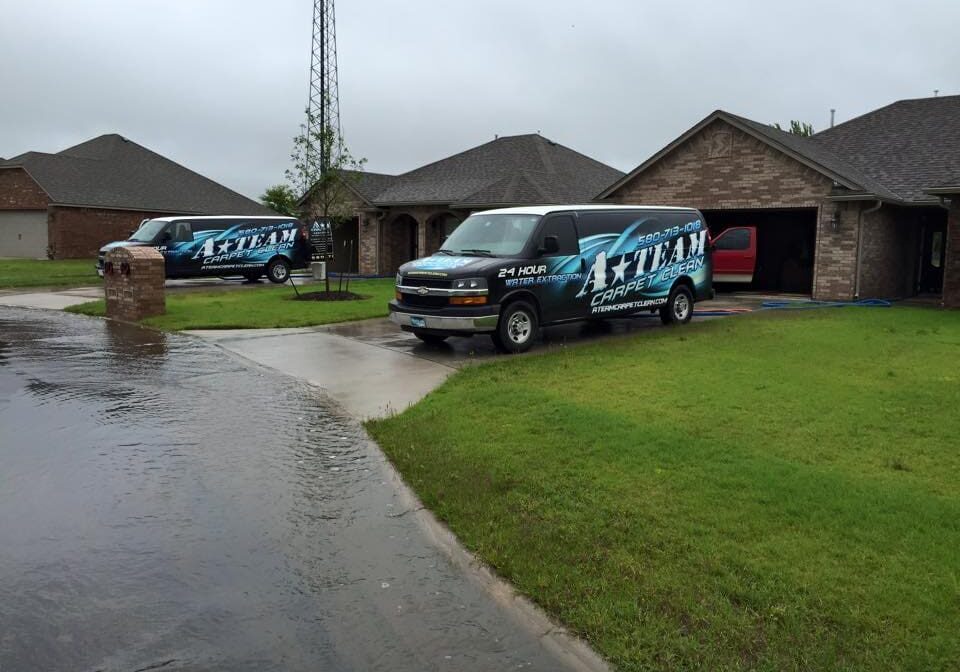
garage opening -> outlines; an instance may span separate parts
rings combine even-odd
[[[717,282],[717,291],[739,291],[743,290],[808,294],[812,293],[815,254],[817,210],[813,207],[804,209],[710,210],[702,210],[712,237],[716,238],[722,232],[733,227],[754,227],[756,231],[756,259],[751,280],[747,282]]]

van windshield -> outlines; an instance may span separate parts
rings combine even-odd
[[[167,223],[167,222],[159,220],[149,220],[142,225],[137,231],[132,234],[128,240],[132,241],[148,243],[152,242]]]
[[[469,217],[457,227],[443,244],[440,253],[470,256],[514,256],[522,251],[540,219],[539,215],[511,214],[477,214]]]

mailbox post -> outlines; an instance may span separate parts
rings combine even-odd
[[[152,247],[117,247],[107,253],[104,265],[104,286],[107,317],[129,321],[138,321],[144,318],[165,313],[165,268],[163,255]]]

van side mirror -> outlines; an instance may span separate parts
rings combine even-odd
[[[558,238],[555,236],[545,236],[540,250],[541,254],[556,254],[559,250]]]

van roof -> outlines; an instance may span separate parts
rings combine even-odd
[[[197,216],[184,215],[180,216],[168,216],[147,218],[153,220],[168,222],[180,220],[241,220],[245,221],[252,220],[281,220],[283,221],[296,220],[296,217],[274,216],[250,216],[234,215],[212,216]]]
[[[589,205],[556,205],[534,206],[522,206],[487,210],[473,214],[511,214],[544,215],[560,211],[566,212],[573,211],[625,211],[648,210],[691,211],[695,211],[695,208],[689,207],[659,206],[654,205],[646,206],[632,206],[591,204]]]

